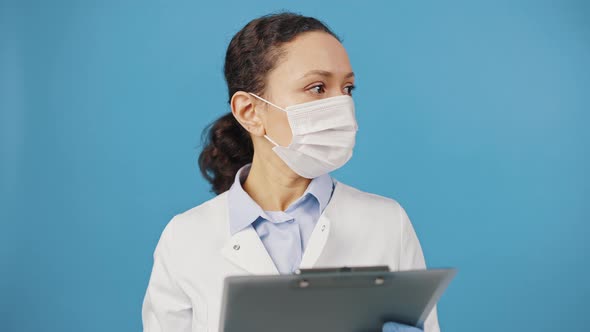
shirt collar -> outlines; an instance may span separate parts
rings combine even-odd
[[[332,178],[329,174],[324,174],[312,179],[308,187],[302,196],[303,197],[308,193],[314,196],[317,200],[319,204],[320,212],[323,212],[331,197],[334,186]]]
[[[228,192],[229,219],[231,236],[248,226],[260,217],[268,219],[264,211],[248,194],[243,188],[242,184],[246,179],[252,163],[250,163],[241,167],[237,172],[235,176],[234,181]],[[316,198],[319,205],[320,215],[327,205],[331,197],[334,186],[333,180],[329,174],[324,174],[313,179],[312,180],[301,197],[291,204],[287,210],[295,207],[309,194]]]

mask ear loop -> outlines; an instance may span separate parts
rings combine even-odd
[[[263,98],[256,95],[257,94],[251,93],[249,91],[249,94],[266,103],[282,111],[286,111],[285,110],[278,106]],[[273,145],[278,147],[279,145],[267,135],[265,133],[264,137],[273,144]]]
[[[251,93],[249,91],[249,94],[264,102],[265,102],[270,105],[275,107],[276,108],[280,110],[285,111],[284,109],[270,102],[263,98],[256,95],[257,94]]]
[[[278,147],[279,145],[267,135],[265,133],[264,137],[268,140],[274,145]]]

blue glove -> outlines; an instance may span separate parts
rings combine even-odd
[[[401,324],[394,322],[387,322],[383,325],[382,330],[382,332],[423,332],[423,330],[415,327]]]

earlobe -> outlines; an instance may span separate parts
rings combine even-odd
[[[232,97],[230,103],[233,115],[243,128],[253,135],[258,136],[263,136],[265,132],[261,120],[256,111],[254,101],[256,100],[251,95],[243,91],[237,91]]]

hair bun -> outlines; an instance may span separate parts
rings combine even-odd
[[[251,162],[253,157],[253,147],[251,139],[248,132],[239,124],[231,112],[229,112],[216,120],[206,128],[205,132],[207,135],[204,139],[204,148],[199,157],[198,163],[202,174],[207,181],[211,183],[213,192],[219,194],[229,189],[238,170],[244,165]]]

